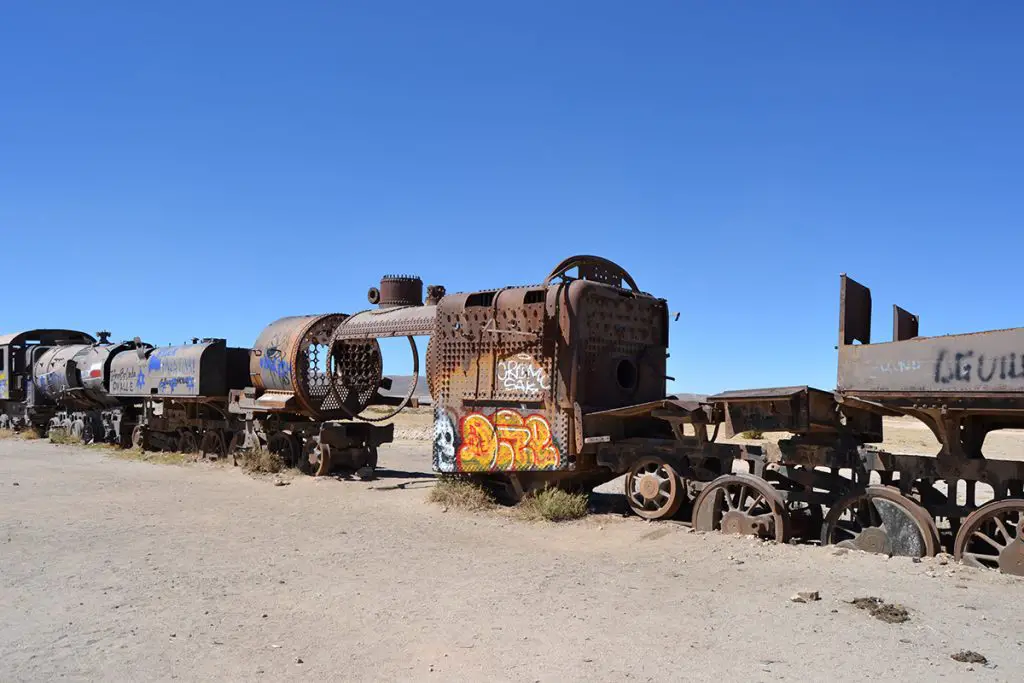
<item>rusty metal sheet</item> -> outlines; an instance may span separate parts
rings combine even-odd
[[[754,400],[763,399],[767,400],[776,399],[787,399],[797,395],[809,391],[809,386],[791,386],[789,387],[767,388],[744,390],[732,390],[713,395],[706,398],[710,402],[720,402]]]
[[[294,410],[297,406],[295,394],[291,392],[277,391],[265,391],[253,404],[254,408],[273,412]]]
[[[893,305],[893,341],[901,341],[911,339],[917,337],[919,333],[919,317],[907,311],[896,305]]]
[[[864,286],[843,274],[841,278],[840,297],[840,320],[839,345],[853,344],[856,340],[866,345],[870,343],[871,319],[872,303],[870,289]]]
[[[666,399],[659,401],[651,401],[640,404],[610,409],[589,413],[587,417],[633,417],[647,415],[652,415],[655,411],[662,410],[677,412],[681,415],[686,415],[701,410],[701,403],[696,401],[687,401],[671,399]]]
[[[371,339],[404,336],[425,336],[433,333],[435,325],[436,306],[418,305],[414,306],[387,308],[367,310],[350,316],[343,321],[334,332],[334,339],[339,340]]]
[[[842,392],[889,392],[909,394],[944,394],[1024,392],[1024,327],[968,334],[917,338],[878,344],[841,346],[839,350],[838,389]]]

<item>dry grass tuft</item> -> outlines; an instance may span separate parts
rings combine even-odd
[[[51,429],[49,435],[50,442],[54,444],[65,445],[78,445],[82,444],[82,438],[69,433],[63,429]]]
[[[42,435],[34,428],[30,428],[22,431],[18,433],[19,438],[26,440],[36,440],[42,438]]]
[[[240,453],[238,458],[241,465],[244,469],[250,472],[271,473],[276,473],[281,472],[284,467],[284,462],[280,455],[261,448],[255,448]]]
[[[538,492],[530,494],[523,498],[515,509],[517,516],[530,521],[543,519],[548,521],[557,522],[577,519],[587,516],[589,509],[589,498],[587,494],[577,493],[569,493],[557,488],[547,488]]]
[[[738,435],[744,439],[755,440],[762,439],[764,435],[764,432],[760,430],[750,430],[742,432]]]
[[[450,507],[476,511],[494,508],[496,504],[490,493],[477,484],[465,480],[452,478],[439,478],[436,484],[429,492],[427,501],[441,505],[446,508]]]
[[[0,439],[11,439],[18,438],[18,433],[11,429],[0,429]]]
[[[119,451],[124,450],[120,445],[112,443],[100,442],[93,442],[85,445],[86,448],[94,450],[113,451]]]
[[[131,460],[155,464],[174,465],[182,465],[195,461],[194,454],[186,454],[178,452],[146,451],[134,448],[126,449],[114,448],[111,453],[113,457],[125,460]]]

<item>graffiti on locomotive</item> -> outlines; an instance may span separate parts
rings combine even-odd
[[[498,386],[501,390],[526,394],[538,394],[550,390],[550,381],[547,371],[531,354],[521,353],[499,359],[496,368],[496,377]]]
[[[435,470],[446,472],[551,471],[563,467],[563,459],[548,418],[543,414],[504,408],[488,413],[481,411],[467,413],[456,420],[440,405],[435,410],[433,456]]]

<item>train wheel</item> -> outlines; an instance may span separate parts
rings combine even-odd
[[[673,467],[660,458],[654,457],[646,457],[637,462],[627,475],[625,482],[625,494],[630,507],[634,513],[643,518],[651,520],[667,519],[676,514],[684,501],[687,488]]]
[[[181,429],[177,443],[177,448],[178,452],[186,454],[192,454],[199,451],[199,445],[195,433],[190,429]]]
[[[296,467],[300,462],[301,444],[296,436],[289,432],[279,432],[272,435],[269,440],[267,448],[269,452],[276,454],[281,458],[284,467]]]
[[[779,492],[766,481],[758,477],[745,474],[721,475],[709,483],[700,494],[694,504],[693,525],[697,531],[711,531],[718,530],[728,534],[754,535],[761,538],[784,542],[790,538],[791,521],[785,502]]]
[[[988,503],[973,512],[964,519],[954,543],[954,558],[970,566],[995,569],[1018,576],[1024,576],[1024,499],[1005,499]]]
[[[81,419],[77,419],[71,423],[69,435],[75,440],[80,441],[84,441],[85,424]]]
[[[132,449],[133,448],[140,450],[147,450],[149,445],[147,431],[143,425],[136,425],[132,431],[131,440]]]
[[[227,454],[233,466],[238,466],[242,464],[241,455],[245,442],[246,434],[244,430],[235,432],[232,436],[227,447]]]
[[[313,476],[323,476],[329,473],[331,468],[330,459],[330,451],[329,447],[321,447],[316,438],[312,437],[305,441],[301,456],[298,463],[298,469],[305,474]]]
[[[826,516],[822,529],[821,545],[830,545],[890,555],[916,557],[933,556],[939,548],[938,533],[935,523],[931,516],[921,505],[901,494],[898,489],[882,486],[868,486],[867,488],[847,495],[834,504]]]
[[[219,459],[225,456],[227,449],[222,431],[218,429],[212,429],[204,432],[200,447],[200,453],[203,458],[208,459]]]

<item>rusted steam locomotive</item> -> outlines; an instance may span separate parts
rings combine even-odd
[[[285,464],[316,475],[342,469],[367,475],[376,466],[376,447],[393,439],[393,425],[375,425],[414,402],[415,383],[403,399],[383,394],[389,386],[376,336],[397,321],[434,320],[422,300],[423,282],[416,277],[386,276],[369,297],[379,307],[355,315],[333,314],[286,317],[267,325],[251,349],[229,347],[224,339],[193,339],[191,344],[156,348],[139,340],[111,345],[105,332],[98,339],[74,330],[33,330],[0,337],[0,429],[31,427],[42,433],[70,435],[87,442],[103,441],[150,450],[173,450],[213,457],[232,456],[249,449],[264,448],[279,455]],[[392,414],[365,417],[364,411],[371,405],[393,406]],[[443,292],[443,288],[432,287],[432,296]]]

